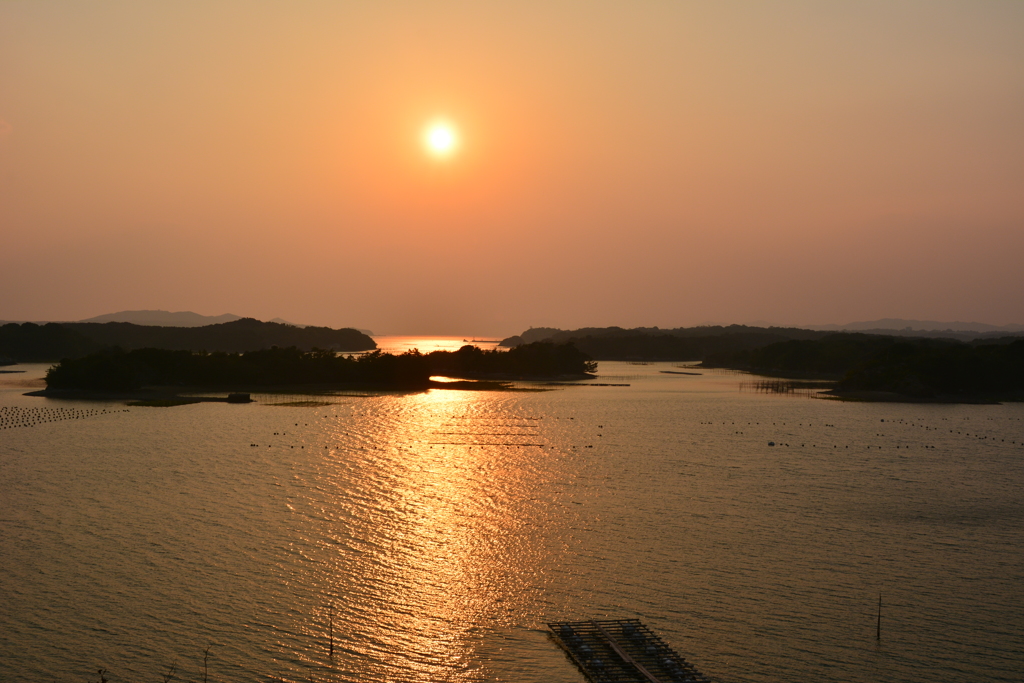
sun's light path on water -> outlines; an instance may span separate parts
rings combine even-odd
[[[459,145],[459,138],[456,130],[452,124],[444,121],[434,121],[426,126],[423,136],[423,142],[428,153],[437,158],[445,158],[451,156],[457,149]]]

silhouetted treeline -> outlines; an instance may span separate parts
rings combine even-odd
[[[936,345],[899,341],[876,353],[865,362],[851,369],[837,387],[843,391],[887,391],[921,398],[944,397],[963,397],[1024,398],[1024,340],[1018,339],[1009,343],[987,344],[952,344]]]
[[[501,345],[513,347],[540,338],[557,343],[571,342],[580,350],[597,360],[694,361],[705,359],[709,354],[722,351],[747,350],[790,339],[819,339],[828,333],[792,328],[762,328],[739,325],[724,326],[707,326],[662,330],[658,328],[642,328],[626,329],[617,327],[599,328],[583,328],[569,331],[550,328],[532,328],[522,334],[502,340]]]
[[[704,360],[710,353],[753,349],[786,339],[783,335],[764,332],[747,332],[693,337],[684,337],[664,335],[607,336],[601,337],[589,336],[570,340],[581,350],[599,360],[690,361]]]
[[[519,377],[555,377],[565,375],[579,375],[596,371],[597,363],[571,343],[559,344],[548,342],[534,342],[505,351],[495,350],[483,350],[474,346],[467,345],[455,352],[437,351],[428,355],[433,374],[460,377],[470,377],[494,375],[503,375]]]
[[[323,327],[299,327],[273,322],[262,322],[248,317],[225,323],[191,328],[146,326],[129,323],[63,323],[66,327],[80,332],[105,347],[118,346],[126,349],[143,348],[159,348],[177,350],[200,350],[238,353],[270,348],[276,346],[283,348],[293,346],[307,351],[315,348],[346,352],[376,349],[376,343],[368,336],[352,328],[334,329]]]
[[[56,323],[40,325],[33,323],[8,323],[0,327],[0,355],[19,362],[44,362],[66,357],[79,357],[98,350],[103,346],[81,333]]]
[[[48,371],[46,378],[48,388],[102,391],[133,391],[146,386],[180,386],[234,388],[292,385],[354,385],[401,389],[427,388],[430,375],[442,374],[460,377],[495,375],[552,377],[593,371],[597,366],[572,346],[538,343],[507,352],[481,350],[468,345],[456,352],[435,352],[428,355],[413,352],[397,355],[375,351],[359,356],[343,356],[328,350],[304,351],[295,347],[266,349],[238,354],[219,352],[210,353],[147,348],[128,351],[114,348],[75,359],[65,359]]]
[[[929,339],[910,339],[852,333],[831,334],[821,340],[792,340],[773,344],[757,349],[711,354],[704,363],[708,365],[733,368],[774,375],[831,377],[840,380],[836,388],[842,391],[884,391],[920,398],[1012,395],[1024,391],[1024,339],[1010,337],[970,344],[951,340]]]
[[[722,350],[709,354],[704,361],[705,365],[747,370],[760,373],[780,375],[809,375],[839,379],[854,367],[866,361],[876,353],[891,347],[898,340],[888,336],[879,336],[857,333],[831,333],[818,340],[787,340],[752,349]],[[922,344],[949,345],[957,342],[941,340],[916,340]]]
[[[514,347],[520,344],[538,341],[553,341],[559,343],[586,338],[623,338],[618,348],[623,349],[632,342],[640,350],[644,349],[642,337],[660,337],[665,336],[691,338],[729,338],[733,335],[763,335],[773,342],[791,339],[819,339],[832,334],[857,333],[876,336],[955,339],[960,341],[986,343],[1009,339],[1021,338],[1024,334],[993,331],[985,332],[973,332],[949,330],[916,331],[909,328],[898,330],[873,329],[869,330],[813,330],[789,327],[757,327],[742,325],[705,325],[687,328],[661,329],[657,327],[624,329],[619,327],[593,328],[583,328],[572,330],[542,327],[529,329],[520,334],[501,340],[500,346]],[[594,355],[600,360],[622,359]],[[685,360],[673,356],[662,360]]]
[[[12,323],[0,327],[0,355],[22,362],[52,361],[63,358],[75,358],[109,347],[119,347],[123,349],[154,348],[176,350],[200,350],[235,353],[280,347],[295,347],[307,351],[317,348],[345,352],[364,351],[377,348],[373,339],[355,329],[334,329],[323,327],[299,327],[245,318],[231,322],[192,328],[150,326],[127,323],[50,323],[41,326],[31,323],[16,324]]]
[[[104,391],[133,391],[145,386],[248,387],[317,384],[352,384],[380,386],[390,388],[422,388],[428,386],[431,372],[425,355],[414,353],[394,355],[376,351],[360,356],[341,356],[332,351],[318,350],[306,351],[293,347],[251,351],[239,354],[219,352],[209,353],[148,348],[131,350],[111,349],[76,359],[65,359],[48,371],[46,376],[47,388]]]

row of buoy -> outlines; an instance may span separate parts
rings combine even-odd
[[[452,446],[459,446],[471,448],[476,447],[536,447],[545,448],[544,444],[526,444],[504,443],[483,444],[477,443],[429,443],[430,448]],[[545,419],[541,417],[521,417],[499,416],[504,420],[513,420],[532,421]],[[449,420],[482,421],[495,419],[497,418],[459,417],[449,417]],[[384,450],[386,449],[376,446],[345,447],[346,450]],[[536,429],[535,425],[513,424],[497,425],[489,424],[488,427],[502,426],[520,428],[526,427]],[[288,432],[273,432],[273,436],[286,436]],[[506,434],[475,434],[465,434],[471,436],[478,435],[501,436]],[[327,419],[335,415],[315,416],[315,418]],[[309,423],[293,423],[293,426],[309,426]],[[251,448],[260,447],[262,444],[250,443]],[[287,445],[288,449],[296,449],[295,445]],[[586,445],[581,448],[593,448],[593,445]],[[329,450],[332,446],[324,445],[324,449]],[[266,444],[266,447],[271,448],[274,444]],[[530,436],[528,434],[508,436]],[[300,445],[299,449],[304,449],[306,445]],[[569,420],[575,420],[575,417],[568,417]],[[341,432],[342,435],[348,435],[348,432]],[[556,446],[553,445],[549,447],[555,450]],[[605,425],[598,425],[599,430]],[[554,419],[562,419],[558,415]],[[574,450],[577,446],[570,446]],[[602,433],[596,436],[603,437]]]
[[[0,429],[7,429],[19,427],[30,427],[42,424],[72,420],[122,412],[128,412],[128,410],[57,408],[24,408],[13,406],[2,406],[0,410]]]
[[[437,446],[442,447],[453,446],[473,448],[474,446],[479,447],[492,447],[496,446],[509,447],[544,447],[540,444],[491,444],[469,443],[434,443],[436,444],[428,444],[433,448]],[[937,446],[930,444],[918,445],[898,445],[894,446],[870,445],[863,445],[863,448],[868,449],[876,448],[880,450],[886,447],[892,448],[895,450],[910,450],[914,448],[921,449],[936,449]],[[922,424],[915,420],[908,420],[904,418],[893,419],[887,419],[890,424],[899,424],[905,426],[912,426],[925,429],[928,431],[938,431],[938,428]],[[471,420],[480,422],[490,418],[470,418],[448,418],[451,419]],[[513,418],[505,416],[503,419],[507,420],[528,419],[544,419],[542,418]],[[820,426],[837,428],[837,425],[833,423],[824,423]],[[974,434],[973,436],[982,441],[990,437]],[[735,425],[737,421],[724,421],[720,424],[727,425]],[[506,424],[499,426],[515,427],[521,428],[527,425],[518,425]],[[771,426],[786,426],[787,423],[772,422]],[[701,424],[712,425],[719,423],[712,421],[706,422],[702,421]],[[760,426],[760,422],[756,421],[754,422],[748,422],[745,424]],[[746,433],[736,429],[733,433],[737,435],[743,435]],[[891,435],[876,433],[875,436],[884,438]],[[778,446],[791,447],[789,443],[779,443]],[[286,435],[286,432],[275,432],[274,435]],[[768,446],[775,446],[777,442],[769,441]],[[839,449],[838,444],[833,444],[832,449]],[[817,448],[819,444],[812,444],[811,448]],[[1016,440],[1011,440],[1010,443],[1016,446]],[[587,445],[582,448],[593,448],[593,445]],[[886,418],[881,418],[880,423],[886,422]],[[807,427],[813,427],[813,423],[807,423]],[[844,445],[843,449],[849,449],[850,445]],[[806,447],[806,443],[802,443],[799,447]],[[367,447],[359,447],[359,450],[365,450]],[[577,446],[570,446],[569,449],[575,449]],[[300,423],[292,423],[296,426],[300,426]],[[1005,444],[1006,439],[999,440]],[[325,449],[330,449],[330,446],[324,446]],[[802,422],[796,426],[804,426]],[[598,428],[603,428],[603,425],[598,425]],[[966,435],[972,436],[972,434],[966,432]],[[575,417],[570,417],[566,419],[575,419]],[[829,448],[825,444],[822,448]],[[953,429],[948,431],[953,434]],[[555,419],[561,419],[557,415]],[[552,450],[557,446],[551,446]],[[858,445],[852,446],[856,449]],[[303,423],[307,426],[310,423]],[[497,426],[499,425],[486,425],[489,426]],[[378,447],[371,447],[372,450]],[[325,420],[328,416],[323,416]],[[946,420],[950,418],[940,418]],[[765,426],[769,425],[766,421]],[[251,444],[253,447],[257,444]],[[293,445],[288,448],[294,448]],[[964,432],[956,432],[959,434]],[[599,434],[596,436],[603,436]]]
[[[789,447],[790,443],[777,443],[773,441],[768,441],[768,447],[780,446]],[[912,447],[908,445],[900,446],[898,445],[893,448],[908,450],[912,448]],[[865,445],[865,448],[869,449],[874,448],[882,449],[882,446]],[[929,449],[933,449],[937,446],[929,445],[925,445],[920,448]],[[798,447],[806,447],[806,443],[801,443]],[[838,449],[838,445],[833,445],[832,449]],[[850,445],[846,445],[843,449],[849,449]],[[817,447],[817,444],[812,444],[812,447]],[[827,446],[823,446],[823,448],[827,448]]]
[[[993,443],[1008,443],[1012,445],[1024,445],[1024,439],[1020,443],[1015,439],[1007,439],[998,437],[994,435],[984,435],[958,430],[949,429],[947,433],[962,435],[971,437],[980,441],[989,441]],[[941,428],[923,424],[923,418],[912,419],[900,418],[895,419],[891,418],[881,418],[878,422],[921,428],[927,431],[941,431]],[[734,421],[723,421],[720,423],[716,421],[700,421],[699,424],[706,425],[729,425],[744,424]],[[898,445],[890,448],[906,450],[913,447],[909,445]],[[893,436],[882,433],[875,433],[875,437],[890,438]],[[928,444],[921,446],[915,446],[927,449],[934,449],[938,446]],[[741,430],[733,430],[732,435],[743,435],[746,433]],[[825,423],[821,426],[828,427],[837,427],[837,424]],[[746,425],[755,425],[760,426],[761,422],[747,422]],[[774,423],[773,421],[772,426],[786,426],[786,423]],[[776,446],[776,441],[769,441],[768,446]],[[1008,420],[1017,421],[1022,418],[1007,418]],[[990,421],[995,421],[996,418],[985,418]],[[814,423],[809,423],[805,426],[812,427]],[[804,426],[802,422],[795,426]],[[951,419],[943,417],[943,421]],[[969,417],[965,417],[964,420],[969,420]],[[870,449],[873,446],[865,446]],[[880,449],[884,446],[876,446]],[[765,422],[765,427],[769,424]],[[839,446],[833,446],[835,449]]]
[[[490,427],[494,428],[501,427],[508,427],[523,428],[538,429],[539,425],[521,424],[499,424],[490,423],[479,426],[484,427]],[[461,427],[466,425],[454,424],[450,423],[442,423],[441,427]]]
[[[527,416],[517,417],[505,415],[501,413],[490,413],[489,415],[494,417],[480,416],[452,416],[448,419],[473,420],[501,419],[518,420],[541,420],[546,419],[542,416]],[[557,415],[554,419],[560,419]],[[568,418],[572,420],[576,418]]]
[[[972,433],[961,430],[948,429],[947,432],[951,434],[955,433],[958,435],[970,436],[979,440],[988,440],[990,439],[994,442],[998,440],[1001,444],[1008,441],[1004,438],[998,438],[988,435],[981,435],[977,433]],[[940,427],[933,427],[913,421],[908,421],[900,419],[895,422],[908,426],[923,428],[927,431],[938,431]],[[1010,443],[1016,445],[1017,441],[1011,438]],[[995,421],[995,418],[988,417],[986,421]],[[1016,420],[1019,418],[1006,418],[1010,420]],[[965,417],[964,420],[969,420],[969,417]],[[942,420],[947,420],[950,418],[942,418]]]
[[[428,443],[430,448],[452,446],[464,446],[469,448],[478,447],[482,448],[487,447],[514,447],[518,448],[527,447],[535,447],[544,448],[546,444],[538,444],[492,443],[488,444],[474,443]],[[350,447],[338,446],[339,449],[348,450],[386,450],[386,448],[375,446],[366,446]],[[250,443],[248,447],[259,447],[262,445],[255,443]],[[594,448],[594,445],[585,445],[580,448]],[[288,445],[288,449],[295,449],[296,445]],[[576,449],[578,446],[568,446],[570,450]],[[324,449],[329,449],[332,447],[325,444]],[[266,447],[271,448],[274,444],[266,444]],[[551,450],[558,447],[554,445],[550,445]],[[304,449],[306,445],[300,445],[299,448]]]
[[[714,425],[719,423],[712,421],[700,421],[699,424],[706,425]],[[727,425],[737,425],[735,421],[724,421],[720,424]],[[747,422],[746,426],[759,426],[761,422]],[[771,426],[786,426],[786,423],[780,423],[772,422]],[[829,427],[838,427],[834,424],[826,423],[821,426]],[[812,422],[805,426],[813,427]],[[796,426],[804,426],[801,422]],[[765,426],[769,425],[766,421]]]

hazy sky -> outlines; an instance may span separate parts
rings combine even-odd
[[[708,322],[840,323],[886,317],[1024,323],[1024,2],[863,2],[294,2],[0,2],[0,319],[78,319],[125,309],[193,310],[371,329],[381,333],[509,335],[530,326],[679,326]],[[444,160],[425,153],[422,127],[439,117],[454,124],[461,145]]]

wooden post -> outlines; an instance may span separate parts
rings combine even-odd
[[[333,658],[334,645],[333,642],[333,603],[329,603],[329,657]]]
[[[879,593],[878,604],[877,620],[876,629],[876,640],[880,642],[880,631],[881,615],[882,597],[881,592]]]

